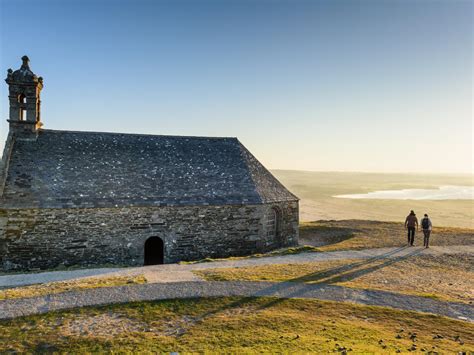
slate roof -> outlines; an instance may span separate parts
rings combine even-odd
[[[46,130],[40,130],[37,141],[13,140],[3,193],[0,199],[0,206],[7,208],[62,208],[144,206],[259,204],[281,201],[294,201],[298,198],[292,194],[235,138],[168,136]]]

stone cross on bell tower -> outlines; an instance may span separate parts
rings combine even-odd
[[[17,70],[8,69],[7,77],[5,80],[9,87],[9,94],[10,110],[8,121],[10,125],[10,132],[20,135],[24,135],[35,134],[42,125],[40,118],[40,93],[43,87],[43,78],[35,75],[31,70],[29,66],[29,58],[23,55],[21,68]]]

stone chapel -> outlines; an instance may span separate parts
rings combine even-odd
[[[107,264],[120,265],[146,265],[250,254],[298,244],[298,198],[287,190],[236,138],[176,136],[68,131],[43,129],[40,96],[44,81],[30,70],[28,57],[23,56],[21,68],[15,71],[9,69],[6,80],[9,88],[9,130],[0,167],[0,265],[3,270],[44,269],[70,265],[95,266]]]

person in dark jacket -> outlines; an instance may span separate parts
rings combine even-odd
[[[429,248],[429,240],[432,229],[432,223],[429,217],[428,218],[428,214],[424,214],[424,218],[421,220],[421,224],[424,235],[424,242],[423,246],[426,248]]]
[[[408,245],[410,246],[414,246],[415,229],[418,229],[418,220],[413,210],[412,209],[410,213],[406,218],[405,223],[405,227],[408,231]]]

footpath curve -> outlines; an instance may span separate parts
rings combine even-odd
[[[78,307],[142,301],[184,298],[235,296],[250,297],[305,298],[327,300],[388,307],[397,309],[431,313],[467,321],[474,322],[474,307],[469,304],[442,301],[418,296],[399,294],[385,291],[356,289],[326,284],[308,284],[292,282],[276,282],[224,281],[214,282],[201,280],[193,271],[214,268],[229,268],[262,265],[316,262],[330,260],[357,259],[367,259],[371,260],[401,258],[419,255],[436,255],[466,253],[474,253],[474,245],[435,247],[428,249],[416,247],[384,248],[328,252],[312,252],[299,254],[228,260],[191,264],[168,264],[143,267],[121,268],[107,268],[0,275],[0,289],[65,280],[77,280],[81,278],[144,275],[148,284],[78,290],[29,298],[8,299],[0,301],[0,319],[5,319]]]
[[[396,294],[391,292],[353,289],[334,285],[309,284],[289,282],[214,281],[210,282],[202,281],[182,282],[145,284],[81,290],[30,298],[12,299],[0,301],[0,319],[6,319],[35,314],[86,306],[92,306],[140,301],[150,301],[154,300],[233,296],[319,299],[368,305],[383,306],[403,310],[432,313],[471,322],[474,322],[474,307],[466,304],[447,302],[416,296]]]
[[[58,271],[32,273],[0,275],[0,289],[14,287],[45,283],[78,279],[88,277],[102,277],[144,275],[149,283],[162,282],[197,281],[202,280],[191,272],[193,271],[214,268],[230,268],[263,265],[288,264],[350,259],[373,259],[402,258],[417,255],[436,255],[466,253],[474,253],[474,245],[433,247],[426,249],[419,247],[403,247],[381,248],[327,252],[307,252],[298,254],[229,260],[224,259],[212,262],[189,264],[169,264],[139,267],[117,268],[104,268]]]

